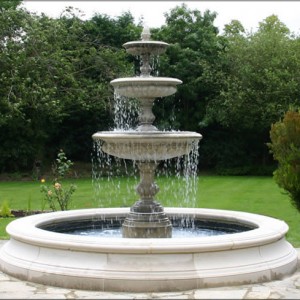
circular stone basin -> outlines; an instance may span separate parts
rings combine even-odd
[[[135,239],[131,238],[112,238],[89,236],[80,236],[50,231],[43,228],[64,222],[77,222],[83,220],[116,220],[124,218],[129,212],[129,208],[107,208],[66,211],[41,214],[17,219],[6,227],[11,239],[0,249],[0,267],[3,272],[23,280],[68,288],[104,291],[139,292],[165,292],[223,286],[256,283],[280,279],[293,273],[297,267],[297,252],[285,239],[288,228],[285,222],[265,216],[243,212],[207,209],[177,208],[165,208],[165,212],[171,220],[177,219],[212,220],[216,222],[239,225],[253,228],[252,230],[215,236],[184,238]]]
[[[123,45],[127,52],[133,55],[139,55],[146,54],[159,55],[165,52],[167,47],[169,46],[169,44],[164,42],[158,41],[131,41],[133,42],[128,42],[124,44]]]
[[[161,77],[154,77],[148,76],[150,77],[138,77],[120,78],[113,80],[110,82],[113,86],[115,91],[119,94],[123,96],[135,98],[139,99],[148,98],[154,99],[158,97],[165,97],[174,94],[177,90],[176,86],[182,83],[182,81],[178,79],[173,78]]]
[[[75,235],[102,237],[122,238],[122,224],[126,218],[121,217],[115,218],[101,218],[101,216],[98,218],[94,217],[90,218],[74,220],[63,220],[53,223],[52,222],[43,224],[39,228],[50,231]],[[229,234],[247,231],[255,229],[253,225],[229,222],[211,219],[207,220],[204,217],[202,220],[188,217],[186,218],[182,217],[176,218],[176,216],[172,216],[172,238],[195,238],[220,235]]]
[[[184,155],[190,153],[193,147],[195,142],[198,142],[202,138],[201,134],[193,132],[180,132],[172,131],[168,132],[156,131],[148,131],[144,132],[140,131],[121,131],[119,132],[105,131],[103,132],[97,132],[92,136],[94,140],[103,140],[102,150],[106,153],[117,157],[125,159],[149,161],[156,161],[168,159]]]

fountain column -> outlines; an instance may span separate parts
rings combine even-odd
[[[153,103],[154,99],[152,98],[142,98],[144,99],[140,99],[140,106],[139,121],[139,125],[137,128],[138,131],[155,131],[159,130],[152,124],[154,122],[155,118],[155,116],[152,111]]]
[[[172,224],[166,215],[165,215],[163,207],[157,202],[154,199],[155,194],[159,191],[159,188],[154,181],[156,167],[158,163],[150,160],[151,161],[138,161],[137,163],[140,173],[141,180],[139,184],[136,188],[137,193],[140,195],[140,199],[130,208],[130,213],[126,218],[122,226],[122,236],[126,238],[172,238]],[[141,132],[157,131],[158,129],[154,126],[152,124],[155,119],[152,108],[155,97],[149,96],[151,97],[143,97],[139,98],[141,107],[139,117],[139,125],[137,130]],[[150,77],[151,70],[150,61],[151,52],[147,46],[139,53],[141,60],[141,65],[140,69],[141,73],[141,77]],[[146,41],[146,44],[150,39],[150,29],[145,27],[141,35],[142,41]]]

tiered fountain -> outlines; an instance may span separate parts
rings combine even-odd
[[[170,238],[172,235],[172,224],[164,212],[163,207],[153,199],[159,189],[154,181],[155,170],[159,161],[181,156],[190,153],[194,145],[201,138],[200,134],[193,132],[161,132],[152,124],[155,118],[152,112],[152,108],[155,98],[168,96],[176,93],[176,85],[181,84],[180,80],[172,78],[152,77],[151,75],[150,56],[164,53],[168,44],[163,42],[151,41],[149,29],[144,29],[141,41],[129,42],[123,45],[130,54],[141,56],[142,65],[140,69],[141,73],[141,77],[125,78],[116,79],[111,82],[115,90],[119,95],[138,99],[140,104],[139,125],[136,130],[124,132],[99,132],[93,135],[93,139],[105,141],[102,147],[103,151],[114,156],[125,159],[135,160],[139,169],[141,180],[136,190],[140,196],[140,200],[135,203],[130,209],[130,213],[125,220],[122,226],[122,233],[124,238]]]
[[[161,292],[200,288],[261,282],[279,279],[294,272],[297,266],[297,252],[285,239],[288,228],[285,222],[269,217],[242,212],[207,209],[185,208],[164,208],[153,198],[159,190],[154,181],[155,170],[159,161],[189,154],[194,145],[201,139],[201,135],[193,132],[162,132],[152,125],[154,118],[152,107],[155,98],[175,94],[177,85],[182,82],[175,78],[151,77],[150,56],[163,53],[168,45],[163,42],[151,41],[149,31],[145,29],[142,34],[142,40],[123,44],[129,53],[140,56],[143,63],[140,77],[115,79],[111,83],[120,95],[137,98],[141,106],[138,126],[136,130],[121,132],[99,132],[93,135],[93,139],[102,142],[102,152],[121,158],[134,160],[139,168],[141,180],[136,189],[141,198],[130,208],[117,208],[76,210],[48,213],[21,218],[10,223],[7,228],[11,238],[0,250],[0,267],[2,271],[21,279],[55,286],[106,291],[143,292]],[[91,236],[70,234],[70,231],[95,229],[110,226],[122,226],[122,237]],[[194,233],[188,237],[172,236],[172,229],[182,224],[191,225]],[[213,229],[224,234],[202,236],[197,234],[198,230]]]

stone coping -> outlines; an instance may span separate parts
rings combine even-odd
[[[43,224],[64,220],[95,218],[125,217],[129,211],[129,208],[86,209],[56,212],[31,216],[18,219],[10,223],[7,227],[7,232],[13,239],[24,242],[28,242],[35,245],[48,247],[46,245],[59,249],[81,250],[90,251],[118,253],[183,253],[215,251],[220,251],[234,249],[240,249],[263,245],[279,240],[284,237],[288,230],[287,224],[283,221],[273,218],[265,216],[243,212],[209,209],[175,208],[165,208],[166,214],[171,218],[175,216],[180,216],[219,220],[225,220],[232,222],[250,225],[258,228],[249,231],[219,236],[212,236],[197,238],[146,239],[106,238],[107,237],[99,238],[84,236],[75,236],[67,234],[52,232],[37,228]]]

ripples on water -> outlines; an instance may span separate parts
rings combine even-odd
[[[172,237],[175,238],[193,238],[211,236],[222,235],[227,234],[229,233],[224,230],[208,229],[182,228],[173,228],[172,231]],[[105,237],[118,238],[122,238],[122,233],[121,228],[114,228],[110,229],[94,229],[80,230],[76,230],[68,232],[68,234],[84,236]]]

